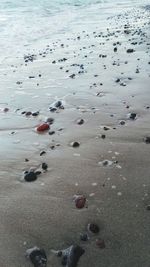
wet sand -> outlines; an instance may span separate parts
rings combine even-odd
[[[48,266],[61,266],[60,259],[51,253],[51,249],[63,249],[73,244],[80,244],[85,250],[85,254],[81,257],[78,266],[88,267],[92,266],[147,267],[150,263],[149,247],[150,243],[149,233],[150,211],[146,209],[150,203],[149,192],[150,184],[149,153],[150,145],[144,143],[144,138],[150,135],[150,102],[149,91],[150,69],[150,49],[149,12],[148,8],[134,8],[126,7],[127,11],[117,15],[107,16],[107,11],[100,21],[98,14],[92,16],[92,11],[82,23],[75,21],[70,31],[64,33],[51,42],[29,51],[30,57],[11,59],[6,59],[0,67],[0,87],[7,90],[0,90],[0,142],[1,150],[0,159],[1,163],[0,176],[1,185],[0,190],[0,213],[1,217],[0,230],[1,235],[0,250],[0,267],[23,267],[32,266],[24,256],[27,249],[36,245],[45,249],[48,259]],[[29,183],[22,181],[22,173],[33,168],[40,170],[43,162],[48,163],[48,170],[40,174],[35,182]],[[90,222],[98,224],[101,232],[97,235],[91,235],[88,241],[80,241],[80,233],[85,233]],[[54,123],[49,127],[55,132],[52,136],[47,132],[40,134],[36,131],[36,126],[50,118],[54,118]],[[88,208],[77,209],[73,200],[74,194],[83,194],[88,199]],[[58,100],[62,101],[64,108],[52,112],[48,109]],[[96,238],[103,238],[106,246],[104,250],[96,246]],[[74,149],[70,144],[74,141],[80,142],[80,146]],[[39,116],[34,117],[23,112],[39,112]],[[100,163],[107,159],[111,164],[104,166]],[[77,119],[84,119],[83,125],[78,125]],[[129,118],[132,112],[136,114],[135,120]],[[127,49],[133,49],[131,53],[127,53]],[[41,151],[47,152],[40,156]],[[107,136],[103,140],[102,135]]]

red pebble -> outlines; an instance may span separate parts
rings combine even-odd
[[[75,204],[78,209],[80,209],[84,208],[86,202],[86,198],[83,196],[77,196],[75,200]]]
[[[99,249],[103,249],[107,246],[105,246],[105,241],[104,240],[99,238],[99,239],[96,240],[96,243],[97,247],[101,248]]]
[[[50,128],[49,124],[45,123],[42,124],[37,127],[37,131],[40,132],[42,132],[50,129]]]

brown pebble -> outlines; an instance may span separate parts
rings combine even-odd
[[[99,238],[100,239],[96,239],[96,243],[97,247],[101,248],[99,249],[103,249],[107,246],[105,246],[105,241],[103,239]]]
[[[78,195],[80,196],[76,196],[75,201],[76,208],[80,209],[84,208],[84,207],[86,203],[86,198],[82,195]]]

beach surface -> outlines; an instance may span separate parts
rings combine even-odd
[[[26,249],[36,246],[45,249],[48,260],[47,266],[56,267],[62,266],[60,258],[53,254],[51,250],[62,250],[74,244],[78,244],[85,249],[85,253],[80,259],[78,266],[87,267],[150,267],[150,255],[149,251],[150,243],[149,229],[150,221],[150,169],[149,164],[150,148],[150,133],[150,9],[148,5],[141,5],[137,2],[124,1],[120,4],[103,5],[99,4],[85,7],[75,7],[66,14],[65,10],[50,19],[45,29],[45,18],[39,21],[40,28],[34,42],[34,31],[26,29],[24,19],[19,33],[16,29],[16,43],[11,43],[14,32],[10,35],[7,44],[6,39],[2,39],[3,49],[0,66],[0,163],[0,233],[1,237],[0,246],[0,267],[28,267],[33,266],[25,256]],[[80,240],[80,234],[87,233],[87,226],[90,222],[98,225],[100,229],[98,234],[89,234],[89,240],[85,241]],[[40,171],[35,182],[27,182],[23,179],[24,171]],[[74,201],[74,195],[82,195],[86,197],[88,203],[81,209],[77,208]],[[37,127],[52,118],[49,131],[38,132]],[[100,248],[97,244],[98,239],[103,239],[106,247]],[[57,31],[50,34],[48,30],[50,24],[53,30],[57,27]],[[42,162],[48,165],[47,170],[42,169]],[[73,142],[78,142],[78,146],[73,147]],[[42,39],[42,26],[45,35]]]

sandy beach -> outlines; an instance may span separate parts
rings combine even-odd
[[[48,262],[47,267],[61,267],[61,259],[51,252],[52,249],[61,250],[75,244],[81,246],[86,251],[79,260],[78,267],[150,267],[150,255],[149,251],[150,243],[149,229],[150,217],[150,170],[149,166],[150,146],[150,126],[150,10],[149,6],[132,5],[129,1],[113,7],[107,6],[102,9],[99,5],[86,8],[79,11],[73,10],[72,15],[68,12],[68,18],[72,16],[72,22],[62,31],[39,40],[21,49],[22,39],[16,51],[8,49],[2,56],[0,66],[0,145],[1,149],[0,158],[0,233],[1,237],[0,246],[0,267],[29,267],[34,265],[24,256],[27,249],[36,246],[45,250]],[[80,235],[87,232],[87,226],[90,222],[99,226],[100,230],[97,234],[88,233],[89,237],[88,241],[82,241]],[[78,209],[75,204],[74,195],[84,195],[87,201],[85,207]],[[35,181],[29,183],[23,179],[24,172],[39,172]],[[48,131],[40,132],[36,131],[38,126],[51,121]],[[104,249],[98,246],[97,240],[103,240],[105,244]],[[48,168],[44,170],[43,163],[47,164]],[[77,142],[77,147],[73,147],[73,142]]]

